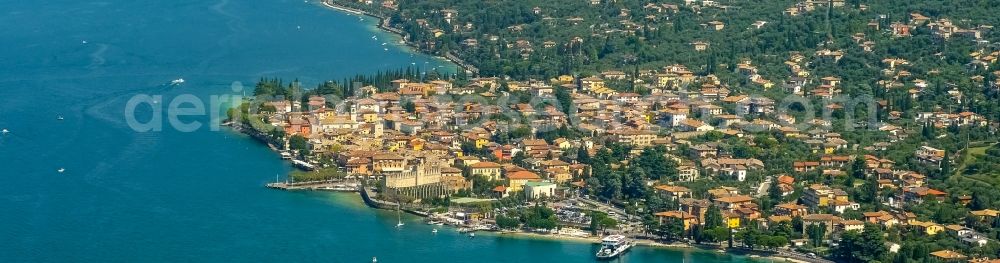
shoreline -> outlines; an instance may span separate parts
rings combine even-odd
[[[743,257],[750,261],[792,262],[795,263],[809,263],[809,261],[802,260],[789,257],[778,254],[768,254],[764,252],[740,250],[730,250],[723,247],[715,248],[709,248],[683,243],[674,242],[670,243],[663,243],[645,239],[641,240],[634,240],[634,246],[640,246],[645,248],[678,251],[691,251],[701,253],[710,253],[723,255]],[[596,245],[601,243],[600,237],[583,237],[560,234],[547,234],[521,230],[512,231],[508,230],[502,231],[488,231],[482,230],[472,232],[479,232],[491,237],[502,238],[525,239],[544,240],[556,242],[568,242],[572,243]],[[368,209],[381,210],[388,210],[370,206],[362,200],[353,199],[361,194],[357,191],[352,192],[344,191],[325,191],[317,189],[280,189],[284,191],[292,191],[322,193],[345,194],[352,195],[352,199],[343,199],[340,201],[355,202],[360,202],[360,204]],[[408,211],[406,213],[426,219],[427,215],[415,213]],[[457,230],[461,228],[453,225],[444,225],[442,226],[452,230]]]
[[[447,61],[468,72],[478,73],[478,69],[472,65],[468,64],[449,52],[441,56],[428,53],[412,42],[408,38],[400,29],[389,26],[389,19],[381,15],[350,7],[330,0],[319,1],[324,7],[351,15],[372,17],[379,20],[376,24],[377,29],[400,37],[401,43],[410,48],[412,52],[418,53]],[[810,261],[791,258],[776,253],[768,254],[763,252],[739,250],[729,250],[722,247],[713,249],[681,243],[663,243],[650,240],[634,240],[634,246],[640,246],[655,249],[680,250],[688,250],[706,253],[743,257],[751,261],[761,261],[766,260],[788,262],[800,262],[805,263]],[[483,231],[472,231],[474,232],[483,232],[490,236],[500,238],[515,238],[548,240],[558,242],[567,242],[591,244],[601,244],[601,237],[584,237],[561,234],[546,234],[522,230],[512,231]],[[362,197],[362,202],[368,209],[387,210],[368,204],[362,191],[330,191],[326,189],[311,188],[307,187],[300,188],[296,187],[288,188],[273,186],[269,184],[268,187],[285,191],[321,192],[345,194],[351,192]],[[427,215],[404,210],[410,214],[421,217],[427,217]],[[446,227],[456,229],[461,227],[447,224]],[[357,202],[353,199],[349,202]]]
[[[733,256],[743,257],[750,261],[792,262],[795,263],[809,263],[808,261],[800,260],[779,255],[767,255],[757,252],[744,251],[740,252],[735,252],[723,249],[721,253],[719,249],[709,249],[682,243],[663,243],[647,240],[640,240],[635,242],[634,246],[660,250],[683,251],[691,251],[701,253],[710,253]],[[544,234],[525,231],[485,231],[490,236],[502,238],[545,240],[559,242],[567,242],[596,245],[601,243],[600,238],[594,237],[579,237],[555,234]]]
[[[390,33],[399,37],[404,45],[408,47],[414,52],[440,59],[448,62],[469,73],[478,74],[478,68],[473,65],[469,64],[450,53],[439,55],[431,54],[422,50],[414,43],[408,40],[408,37],[399,29],[389,26],[388,23],[389,19],[380,15],[363,10],[345,6],[330,0],[324,0],[319,2],[324,6],[335,11],[344,12],[351,15],[366,16],[380,20],[376,24],[376,28],[382,31]]]

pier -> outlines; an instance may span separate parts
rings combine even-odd
[[[268,183],[266,186],[267,188],[292,191],[297,190],[322,191],[353,192],[358,192],[360,184],[355,182],[345,181],[336,181],[332,180],[330,181],[302,182],[280,182]]]

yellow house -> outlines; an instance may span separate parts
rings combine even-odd
[[[914,227],[928,235],[935,235],[940,232],[945,230],[944,226],[931,222],[926,222],[914,220],[910,225]]]
[[[486,177],[492,180],[500,180],[500,175],[501,165],[493,162],[487,162],[479,162],[469,165],[471,175],[481,175]]]
[[[849,202],[849,196],[847,195],[835,193],[835,198],[833,199],[837,202],[834,203],[840,202],[842,203],[845,202]]]
[[[513,192],[521,191],[526,183],[534,181],[535,182],[541,181],[541,177],[534,173],[527,171],[516,171],[518,172],[513,172],[506,175],[508,180],[509,188],[510,191]]]
[[[828,186],[820,184],[812,184],[804,192],[802,198],[804,204],[814,207],[825,207],[833,204],[847,202],[849,201],[849,196],[845,190],[832,188]]]
[[[680,219],[683,223],[683,227],[684,231],[690,230],[691,226],[697,223],[697,218],[693,215],[684,211],[667,211],[663,212],[655,213],[654,216],[656,216],[661,224],[664,223],[665,218],[673,218]]]
[[[673,82],[676,80],[676,75],[672,74],[657,74],[655,78],[656,86],[659,87],[663,88],[667,87]]]
[[[369,111],[369,112],[362,113],[362,117],[365,122],[368,123],[376,123],[379,119],[378,115],[377,113],[373,111]]]
[[[939,232],[944,231],[944,227],[940,225],[933,225],[926,228],[926,233],[927,231],[928,235],[934,235],[938,233]]]
[[[465,138],[469,141],[473,142],[476,148],[480,149],[484,147],[488,144],[490,143],[489,139],[488,137],[470,133],[465,135]]]
[[[482,148],[491,142],[486,138],[482,137],[481,137],[477,139],[476,138],[475,145],[478,148]]]
[[[739,228],[741,224],[740,223],[740,217],[739,217],[735,215],[726,215],[726,220],[728,227],[732,229]]]
[[[569,181],[572,179],[572,174],[567,172],[560,172],[558,173],[552,173],[551,178],[557,183],[561,183]]]
[[[558,147],[562,149],[568,149],[572,147],[572,143],[571,143],[568,141],[563,141],[558,143]]]
[[[414,151],[419,151],[423,150],[424,146],[426,143],[423,139],[417,138],[410,140],[410,145]]]
[[[827,154],[834,154],[835,150],[836,150],[836,146],[830,145],[825,145],[824,148],[824,153]]]
[[[560,82],[565,83],[569,83],[574,81],[574,77],[569,75],[561,75],[556,79]]]
[[[568,140],[564,138],[557,138],[553,143],[553,144],[561,149],[567,149],[572,148],[572,143]]]
[[[581,82],[582,86],[591,91],[596,92],[599,90],[603,90],[605,87],[605,83],[602,78],[594,77],[587,77],[589,78],[585,78],[581,79]]]

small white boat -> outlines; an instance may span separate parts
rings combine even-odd
[[[433,229],[432,232],[433,233],[435,234],[438,233],[438,229]]]
[[[388,48],[384,48],[384,51],[388,51]]]
[[[401,209],[399,205],[397,205],[397,222],[398,222],[396,226],[398,228],[400,228],[405,225],[404,224],[401,220]]]
[[[376,263],[377,262],[377,258],[375,257],[373,257],[372,260],[373,263]]]
[[[387,43],[383,42],[382,44],[383,46],[387,45]]]
[[[85,39],[84,41],[83,39],[82,44],[87,44],[88,43]]]
[[[65,172],[65,168],[61,168],[57,170],[60,174],[61,173]]]
[[[170,82],[171,85],[178,85],[183,83],[186,81],[182,78],[178,79],[176,79]]]
[[[64,117],[60,115],[58,117],[57,115],[57,120],[64,120]]]
[[[5,128],[4,130],[3,128],[1,132],[0,130],[0,133],[5,134],[9,133],[10,132],[9,130]]]
[[[474,238],[475,237],[475,233],[470,233],[468,235],[470,238]]]
[[[301,29],[301,26],[297,26],[297,29]]]

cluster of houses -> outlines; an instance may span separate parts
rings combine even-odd
[[[468,87],[453,88],[450,82],[440,81],[417,83],[404,80],[392,81],[395,91],[378,93],[374,87],[363,87],[364,97],[350,99],[346,109],[338,111],[328,105],[324,97],[316,96],[309,98],[307,105],[289,101],[274,101],[266,103],[274,108],[274,112],[265,112],[272,125],[283,128],[288,136],[298,135],[307,138],[312,152],[317,156],[329,157],[335,165],[355,176],[379,178],[385,188],[407,196],[422,198],[446,195],[473,188],[469,175],[480,175],[494,181],[503,181],[503,186],[496,189],[498,197],[514,192],[547,193],[546,188],[580,179],[583,165],[567,163],[557,158],[566,150],[595,147],[591,140],[569,140],[560,138],[550,143],[544,140],[525,138],[512,143],[499,144],[493,141],[499,132],[510,132],[510,127],[488,119],[493,114],[517,114],[530,119],[533,128],[557,127],[566,122],[564,113],[549,106],[536,108],[526,103],[503,107],[486,103],[468,102],[442,102],[433,100],[433,94],[466,94],[466,89],[485,90],[480,94],[487,98],[499,86],[496,78],[474,79]],[[538,95],[551,95],[551,87],[534,83],[507,83],[513,90],[534,91]],[[490,160],[463,152],[462,145],[471,145],[478,150],[489,153]],[[512,157],[524,154],[523,167],[511,164]]]
[[[806,0],[799,2],[795,3],[792,7],[785,9],[784,14],[790,16],[799,16],[799,15],[817,10],[825,10],[829,6],[836,8],[845,7],[845,1],[841,0],[824,1],[822,0]],[[866,6],[862,5],[863,10],[868,8]]]
[[[267,113],[272,125],[283,128],[286,134],[307,137],[313,153],[331,158],[334,164],[355,176],[378,178],[387,190],[419,199],[472,190],[475,175],[500,184],[491,193],[497,198],[521,193],[530,199],[556,195],[571,188],[585,186],[587,165],[562,157],[566,152],[582,150],[591,155],[610,142],[633,146],[633,155],[650,146],[664,146],[673,153],[683,147],[692,153],[684,155],[667,154],[667,158],[677,163],[678,182],[689,182],[708,177],[744,182],[752,174],[774,164],[756,158],[736,158],[722,142],[696,142],[692,138],[716,132],[752,143],[758,133],[768,133],[803,142],[817,158],[804,157],[792,163],[788,173],[773,176],[782,195],[800,194],[796,202],[777,204],[772,211],[761,211],[753,194],[741,193],[737,188],[723,187],[709,190],[705,198],[696,199],[690,189],[678,185],[649,182],[663,196],[680,204],[678,210],[654,213],[659,219],[674,218],[681,220],[686,231],[703,222],[710,205],[721,209],[727,227],[738,228],[751,224],[766,226],[800,217],[804,224],[825,226],[827,235],[862,229],[867,222],[887,228],[902,227],[930,235],[951,232],[971,246],[984,246],[989,239],[968,227],[918,220],[916,215],[902,210],[905,205],[949,198],[949,193],[929,187],[924,174],[894,166],[894,162],[878,155],[849,155],[855,147],[834,130],[832,121],[811,116],[794,116],[778,108],[782,103],[771,98],[741,93],[714,75],[699,75],[685,65],[677,64],[630,73],[613,69],[590,76],[558,76],[548,80],[513,80],[496,77],[476,78],[461,86],[442,80],[419,82],[404,80],[393,81],[389,93],[367,86],[342,109],[335,109],[322,97],[308,98],[308,106],[292,101],[269,101],[276,111]],[[764,77],[751,59],[742,59],[733,70],[750,84],[765,90],[775,89],[812,99],[833,100],[843,93],[844,83],[839,75],[815,76],[809,71],[811,62],[840,62],[846,51],[825,48],[810,53],[792,52],[784,63],[792,74],[775,82]],[[814,172],[827,177],[850,176],[847,171],[857,159],[864,160],[864,175],[876,178],[879,190],[893,192],[887,203],[891,211],[863,211],[863,219],[845,220],[843,214],[861,209],[844,188],[801,180],[800,175]],[[898,37],[911,36],[917,27],[925,27],[944,40],[965,35],[978,42],[989,25],[962,27],[945,18],[935,20],[914,12],[907,23],[873,20],[867,27]],[[879,88],[905,90],[911,99],[919,99],[931,85],[909,71],[910,60],[887,56],[883,61]],[[939,128],[989,125],[987,119],[974,112],[943,109],[911,115],[914,121]],[[433,11],[451,29],[422,18],[415,23],[436,38],[451,32],[471,32],[474,24],[462,22],[457,10],[445,9]],[[863,149],[876,153],[907,137],[909,131],[885,121],[869,124],[890,138]],[[557,48],[556,41],[503,40],[504,48],[518,51],[525,60],[538,49]],[[843,0],[824,1],[804,0],[783,11],[788,16],[846,6]],[[917,161],[934,166],[947,161],[947,152],[925,144],[912,154]],[[677,4],[649,3],[643,7],[647,19],[657,20],[681,10]],[[570,126],[586,135],[581,138],[536,139],[534,133]],[[972,53],[970,67],[988,67],[997,63],[1000,51],[984,49]],[[635,32],[643,26],[624,18],[618,28],[598,24],[594,33]],[[574,26],[586,22],[582,17],[551,18],[538,6],[531,11],[549,22]],[[889,112],[888,121],[902,120],[904,114],[889,101],[874,101],[872,107]],[[714,0],[684,0],[685,9],[731,8]],[[501,42],[501,36],[489,34],[460,41],[464,48],[478,48],[482,41]],[[996,210],[973,211],[967,216],[989,223],[999,216]],[[822,110],[842,113],[852,109],[854,102],[822,104]],[[875,44],[862,32],[852,38],[866,52],[872,52]],[[930,254],[942,260],[967,259],[956,251],[937,251]],[[708,31],[727,30],[725,21],[711,20],[700,25]],[[528,137],[500,140],[522,125],[530,128]],[[530,93],[531,101],[501,100],[511,93]],[[570,92],[568,110],[555,96],[558,88]],[[947,93],[958,104],[968,103],[956,86]],[[699,53],[711,47],[707,41],[694,41],[689,44]],[[635,84],[649,94],[624,91],[623,83]],[[526,29],[526,25],[511,25],[505,29],[515,34]],[[627,19],[638,12],[622,8],[617,15]],[[454,101],[437,95],[466,96],[477,98]],[[576,45],[585,40],[574,36],[562,45]],[[396,8],[395,1],[381,0],[383,6]],[[768,21],[757,21],[750,28],[762,28]],[[996,71],[994,83],[1000,83],[1000,71]]]
[[[680,205],[678,210],[654,213],[661,223],[668,218],[673,218],[683,223],[683,230],[688,234],[695,225],[704,224],[707,211],[713,205],[720,210],[725,227],[736,229],[752,224],[765,229],[769,226],[784,222],[789,223],[795,218],[801,219],[804,231],[813,225],[825,227],[825,237],[835,236],[845,231],[860,231],[869,223],[885,228],[903,228],[928,236],[950,233],[959,238],[962,244],[971,247],[979,247],[986,246],[990,239],[985,235],[965,226],[952,224],[944,225],[929,221],[920,221],[913,212],[904,212],[900,210],[863,212],[860,219],[846,219],[840,216],[844,211],[839,209],[832,209],[832,213],[822,212],[816,214],[809,211],[829,211],[815,209],[819,207],[836,207],[849,202],[847,195],[843,190],[815,184],[808,187],[799,204],[794,202],[775,205],[767,217],[763,217],[752,196],[738,194],[736,188],[722,187],[709,190],[707,199],[694,199],[690,189],[681,186],[661,185],[654,187],[659,194],[669,200],[677,200]],[[1000,211],[987,209],[969,212],[969,217],[980,222],[991,223],[1000,215]],[[929,254],[935,258],[945,261],[969,258],[961,253],[949,250],[941,250]],[[802,246],[810,242],[806,239],[792,240],[792,245]],[[899,244],[891,244],[890,250],[899,250]],[[970,262],[994,262],[986,259],[978,259]]]
[[[583,164],[571,164],[557,158],[566,150],[584,149],[591,153],[602,147],[601,142],[615,142],[630,145],[637,152],[645,147],[662,145],[672,150],[683,144],[695,152],[694,156],[668,156],[679,164],[679,181],[692,181],[704,176],[724,176],[743,182],[752,171],[763,169],[766,164],[759,160],[734,158],[717,143],[693,143],[687,139],[711,132],[718,132],[752,141],[755,133],[768,132],[799,140],[809,145],[814,153],[824,155],[820,160],[803,160],[794,163],[792,168],[799,173],[822,169],[823,175],[838,176],[854,158],[836,154],[849,148],[848,142],[832,130],[830,121],[818,119],[798,120],[793,116],[778,112],[772,99],[734,93],[715,76],[696,76],[683,65],[670,65],[658,71],[648,70],[639,73],[651,91],[650,95],[622,92],[609,87],[609,83],[626,79],[626,73],[619,71],[607,71],[592,77],[559,76],[548,81],[512,81],[499,78],[476,78],[460,88],[447,81],[412,82],[405,80],[392,81],[392,92],[379,92],[373,87],[362,88],[362,97],[352,99],[347,109],[339,112],[329,107],[323,96],[309,98],[307,107],[288,101],[268,102],[275,110],[268,119],[290,135],[297,134],[309,138],[314,152],[333,154],[338,165],[360,175],[393,175],[390,185],[401,188],[430,184],[449,185],[448,189],[431,191],[440,194],[471,188],[471,183],[460,183],[461,168],[487,165],[501,172],[489,174],[491,179],[508,181],[503,192],[520,191],[522,184],[504,176],[524,170],[533,174],[530,180],[561,184],[581,181]],[[495,135],[513,130],[509,123],[490,119],[497,114],[523,119],[533,132],[570,125],[590,136],[572,140],[561,138],[550,141],[526,138],[504,143],[494,142]],[[881,186],[904,190],[923,186],[923,176],[912,172],[892,170],[890,162],[866,155],[871,173],[878,173]],[[950,113],[920,113],[915,119],[937,125],[986,125],[985,119],[972,112]],[[810,96],[826,96],[837,91],[840,79],[829,75],[816,84],[805,81],[785,86],[798,91],[812,88]],[[571,90],[572,108],[568,114],[553,101],[555,87]],[[491,159],[505,165],[493,165],[463,152],[461,147],[464,142],[490,153]],[[527,92],[534,98],[531,102],[500,104],[495,100],[509,92]],[[939,164],[944,153],[926,145],[915,154],[919,160]],[[436,94],[473,95],[484,100],[441,101]],[[905,137],[905,130],[884,123],[879,129],[900,138]],[[834,197],[833,206],[837,212],[857,205]],[[832,196],[839,190],[810,187],[817,195]],[[805,57],[794,53],[788,63],[792,66],[801,64]],[[748,60],[741,67],[749,77],[756,74]],[[526,157],[521,167],[509,164],[520,153]],[[888,68],[896,68],[904,62],[887,62]],[[806,78],[809,73],[803,73],[788,82]],[[820,196],[812,205],[827,204]],[[387,157],[383,151],[397,153],[396,157]],[[393,163],[391,170],[383,162]],[[826,107],[843,111],[843,107]]]
[[[956,24],[947,18],[940,18],[935,20],[920,13],[914,12],[909,14],[909,19],[908,23],[900,22],[892,22],[889,27],[891,34],[896,37],[909,37],[917,27],[925,27],[929,29],[933,35],[942,39],[947,40],[956,37],[965,37],[977,42],[986,41],[982,38],[984,33],[992,30],[992,25],[970,25],[964,28]],[[869,24],[869,28],[879,30],[879,24],[876,20]]]

